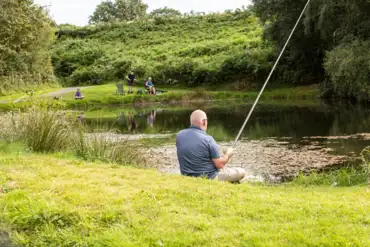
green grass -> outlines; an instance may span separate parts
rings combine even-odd
[[[174,175],[161,175],[154,171],[134,169],[95,163],[87,163],[76,160],[63,160],[41,155],[16,156],[7,154],[0,157],[0,185],[3,191],[0,195],[0,219],[10,231],[12,240],[22,246],[163,246],[370,246],[370,192],[368,187],[335,188],[325,187],[304,188],[300,187],[235,185],[181,177]]]
[[[0,102],[3,101],[13,102],[14,101],[22,97],[30,98],[29,97],[25,92],[27,90],[33,90],[34,92],[34,96],[38,96],[45,93],[52,92],[58,89],[60,87],[56,84],[52,84],[50,85],[46,84],[46,85],[39,86],[35,86],[31,85],[26,89],[21,92],[19,90],[15,91],[8,92],[8,94],[3,96],[0,96]]]
[[[88,107],[92,109],[96,107],[100,108],[105,105],[107,106],[115,104],[138,105],[144,106],[156,103],[169,104],[187,103],[203,101],[215,101],[223,102],[226,100],[236,103],[250,103],[254,101],[258,95],[258,91],[236,91],[232,90],[216,91],[209,88],[186,89],[182,88],[160,88],[169,92],[157,96],[142,94],[116,95],[116,84],[105,84],[107,85],[94,86],[81,90],[86,98],[82,100],[74,100],[74,92],[63,95],[62,100],[56,101],[49,98],[49,101],[53,102],[54,106],[71,108],[72,107]],[[265,103],[304,105],[318,105],[319,90],[317,85],[281,88],[266,90],[260,99]],[[32,101],[27,101],[14,104],[0,104],[0,109],[4,110],[8,110],[20,108],[27,108],[35,103]],[[38,99],[35,97],[35,101],[45,101],[48,99]],[[139,87],[135,87],[134,89],[135,93]],[[49,104],[51,103],[43,102],[43,104]]]
[[[301,174],[297,177],[293,179],[293,180],[290,184],[294,185],[307,186],[316,186],[320,185],[333,186],[339,186],[341,187],[359,185],[365,185],[369,184],[369,180],[370,176],[369,171],[369,167],[351,166],[339,169],[335,169],[318,173],[319,172],[314,172],[307,176],[303,174]]]
[[[134,104],[157,103],[164,103],[187,102],[203,100],[230,100],[246,102],[247,101],[252,102],[257,97],[258,93],[257,91],[246,91],[242,92],[236,91],[213,91],[201,88],[192,90],[187,89],[169,88],[163,88],[168,92],[158,96],[148,95],[140,95],[136,94],[130,95],[125,95],[121,96],[116,94],[116,88],[115,84],[106,84],[108,85],[96,86],[84,89],[83,91],[85,98],[84,100],[74,100],[74,93],[70,93],[63,98],[69,106],[100,104]],[[317,85],[311,86],[304,86],[292,88],[284,88],[272,90],[268,90],[263,94],[262,99],[265,100],[316,100],[319,94]],[[139,88],[134,88],[135,92]]]

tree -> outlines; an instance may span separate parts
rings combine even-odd
[[[0,0],[0,81],[7,81],[8,83],[14,83],[14,80],[9,82],[9,78],[15,78],[15,77],[32,79],[30,77],[37,74],[39,81],[43,80],[52,74],[52,68],[50,62],[50,58],[47,49],[51,39],[51,28],[52,22],[45,9],[37,5],[34,5],[32,0]]]
[[[297,81],[312,81],[314,82],[326,80],[325,86],[324,91],[329,92],[333,95],[356,97],[357,91],[335,93],[338,88],[342,90],[349,90],[352,86],[338,87],[339,80],[338,71],[334,71],[336,66],[341,66],[343,71],[348,69],[343,67],[346,64],[334,59],[338,57],[344,58],[344,54],[357,54],[369,43],[363,44],[361,42],[353,44],[353,41],[364,41],[370,39],[370,1],[366,0],[337,0],[333,1],[321,0],[312,0],[305,14],[304,20],[300,24],[289,45],[278,72],[280,76],[288,75],[284,80]],[[253,0],[254,4],[254,10],[261,19],[266,25],[265,36],[269,39],[275,42],[278,48],[282,47],[301,11],[307,0]],[[356,77],[356,85],[364,85],[364,81],[358,82],[367,78],[367,73],[364,76]],[[329,55],[328,60],[326,60],[326,72],[323,65],[325,58]],[[361,59],[353,59],[350,64],[355,64]],[[354,73],[364,73],[364,70],[357,69]],[[355,86],[356,90],[360,90],[361,86]],[[352,80],[346,77],[346,83]],[[335,83],[329,83],[330,80],[335,81]],[[326,53],[331,50],[335,53]],[[349,64],[348,62],[348,66],[357,67]],[[329,74],[329,78],[324,77]]]
[[[140,0],[117,0],[113,1],[109,0],[108,1],[104,1],[97,6],[93,14],[89,19],[89,23],[93,24],[102,22],[123,21],[130,21],[144,17],[146,13],[148,6]]]
[[[337,0],[333,1],[321,0],[312,0],[305,14],[304,19],[298,27],[285,53],[278,72],[282,79],[286,81],[304,82],[309,81],[315,82],[324,80],[325,72],[323,65],[326,51],[331,50],[340,44],[348,42],[354,39],[368,39],[370,36],[370,1],[366,0]],[[301,11],[307,0],[253,0],[254,4],[253,8],[256,13],[266,25],[265,33],[265,37],[275,42],[277,48],[281,48],[285,42]]]
[[[174,18],[183,16],[181,15],[183,14],[179,11],[171,8],[165,7],[163,8],[161,8],[153,10],[149,15],[150,18],[161,17],[172,17]]]

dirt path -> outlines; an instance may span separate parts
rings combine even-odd
[[[83,89],[90,88],[88,87],[70,87],[66,88],[63,88],[57,91],[52,92],[41,95],[41,97],[59,97],[69,93],[74,92],[79,88],[82,90]]]
[[[86,87],[71,87],[63,88],[59,90],[52,92],[46,93],[39,96],[40,97],[47,97],[51,98],[54,97],[58,97],[63,96],[69,93],[75,92],[78,89],[76,88],[84,89],[89,88],[88,86]],[[0,104],[4,104],[9,103],[9,100],[2,100],[1,99]],[[25,97],[23,96],[19,98],[14,100],[13,102],[18,101],[22,101],[22,97]]]

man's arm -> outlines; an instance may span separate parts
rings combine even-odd
[[[223,169],[229,161],[232,156],[233,152],[233,148],[229,148],[226,152],[225,151],[223,156],[220,155],[219,148],[217,144],[213,138],[212,138],[209,143],[210,156],[211,156],[213,163],[217,169]]]
[[[213,162],[216,168],[219,169],[223,169],[227,164],[231,158],[233,153],[233,149],[231,148],[229,148],[222,157],[217,159],[213,159]]]

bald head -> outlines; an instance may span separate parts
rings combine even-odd
[[[204,130],[208,129],[207,128],[207,116],[205,112],[201,110],[195,110],[191,115],[190,119],[191,125],[200,127],[201,128]]]

